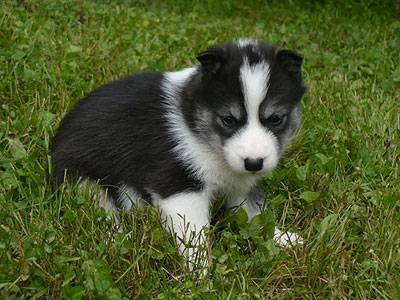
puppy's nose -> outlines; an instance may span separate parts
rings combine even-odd
[[[249,171],[253,172],[261,170],[263,167],[263,159],[261,158],[252,159],[250,158],[246,158],[244,161],[244,165],[246,170]]]

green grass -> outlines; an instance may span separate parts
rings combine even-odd
[[[399,9],[395,1],[254,1],[250,3],[237,1],[156,1],[151,4],[147,1],[7,1],[3,2],[0,15],[0,295],[2,299],[68,298],[213,299],[400,299],[400,33]],[[158,213],[151,208],[123,219],[133,238],[117,233],[113,244],[108,234],[113,225],[104,211],[94,210],[88,194],[70,188],[63,194],[52,192],[46,181],[49,142],[64,114],[87,92],[111,80],[142,70],[177,70],[195,63],[196,54],[212,45],[239,38],[251,37],[269,41],[279,46],[297,50],[304,55],[304,76],[308,91],[302,104],[303,118],[302,125],[289,153],[275,173],[264,181],[265,194],[270,203],[270,210],[248,225],[241,211],[234,214],[215,209],[213,214],[222,217],[209,232],[211,261],[208,275],[198,284],[196,274],[186,271],[169,235],[163,230]],[[277,248],[271,240],[272,214],[280,227],[299,232],[304,238],[304,245],[293,248]]]

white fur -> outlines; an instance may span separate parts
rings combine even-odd
[[[93,194],[93,197],[95,201],[96,207],[100,208],[104,208],[107,213],[111,216],[116,216],[118,212],[118,210],[114,203],[111,199],[111,197],[107,195],[107,190],[104,188],[100,186],[96,186],[91,180],[86,179],[79,183],[79,188],[83,191],[87,191],[87,189],[92,196]]]
[[[196,71],[195,67],[177,72],[167,72],[164,79],[163,88],[166,96],[164,102],[169,122],[169,129],[178,142],[174,150],[180,159],[196,178],[205,183],[205,189],[211,193],[218,189],[236,191],[240,193],[247,191],[255,184],[260,177],[248,174],[244,175],[233,171],[228,166],[226,160],[198,139],[187,126],[184,120],[180,107],[179,90]]]
[[[240,39],[237,41],[237,45],[241,47],[245,47],[251,45],[256,45],[258,42],[256,40],[248,38],[243,38],[245,39]]]
[[[279,160],[279,151],[278,142],[275,136],[270,132],[264,129],[258,121],[252,121],[247,126],[225,144],[224,149],[230,167],[238,172],[246,172],[244,165],[244,160],[247,158],[255,159],[260,158],[264,159],[263,167],[260,171],[256,172],[261,174],[271,172],[276,166]]]
[[[295,233],[289,232],[283,232],[278,229],[275,229],[274,236],[274,242],[283,247],[288,247],[294,245],[303,244],[303,240],[300,236]]]
[[[138,208],[143,209],[145,208],[145,202],[141,199],[141,195],[131,187],[123,184],[119,190],[119,200],[123,208],[128,211],[132,208],[132,203],[136,203],[135,204]]]
[[[210,220],[209,212],[211,207],[210,196],[207,191],[202,191],[200,192],[186,192],[173,195],[165,199],[160,199],[158,195],[153,195],[153,199],[157,199],[156,204],[160,209],[163,217],[166,221],[166,227],[177,234],[180,251],[189,261],[191,269],[195,264],[200,262],[204,267],[204,262],[206,261],[205,254],[198,251],[198,246],[205,244],[205,237],[202,229],[209,226]]]
[[[247,57],[244,57],[242,65],[240,69],[240,80],[242,84],[245,104],[249,117],[253,117],[258,116],[259,107],[262,101],[264,100],[267,93],[270,75],[270,67],[268,63],[264,61],[262,61],[254,65],[250,65]]]
[[[166,97],[165,105],[169,122],[169,129],[178,142],[174,150],[186,167],[188,167],[196,178],[203,181],[207,175],[207,170],[214,168],[221,163],[219,158],[203,143],[198,140],[187,126],[184,120],[180,107],[179,91],[196,70],[194,67],[177,72],[167,72],[164,79],[163,86]]]
[[[108,213],[107,218],[114,221],[114,229],[118,231],[118,232],[122,232],[122,229],[120,225],[119,214],[118,209],[112,199],[107,193],[107,189],[97,185],[97,186],[90,180],[86,179],[79,183],[79,187],[83,192],[88,190],[95,202],[95,208],[103,208]],[[111,231],[107,233],[113,242],[114,240],[114,234]]]

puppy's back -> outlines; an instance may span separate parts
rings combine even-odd
[[[90,93],[75,106],[65,117],[62,121],[51,145],[51,151],[52,161],[55,166],[54,177],[61,182],[64,177],[65,168],[72,176],[93,177],[99,179],[106,176],[111,179],[113,173],[120,174],[127,167],[127,163],[139,159],[140,155],[145,156],[154,138],[159,139],[156,133],[162,131],[162,114],[160,110],[161,94],[160,83],[162,79],[162,73],[140,73],[105,85]]]

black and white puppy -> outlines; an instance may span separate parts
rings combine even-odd
[[[301,77],[302,57],[296,52],[278,49],[268,44],[246,39],[219,47],[212,47],[197,56],[199,65],[176,72],[160,72],[140,73],[105,85],[90,93],[65,116],[51,145],[51,154],[54,167],[54,179],[59,183],[66,179],[74,181],[80,178],[90,183],[97,182],[106,193],[97,201],[109,211],[130,210],[133,203],[142,208],[148,203],[159,207],[168,227],[184,242],[187,235],[195,233],[200,244],[203,239],[202,228],[210,223],[210,211],[216,192],[225,192],[227,208],[241,206],[247,212],[249,220],[260,212],[264,203],[264,195],[258,185],[263,175],[272,171],[292,138],[298,126],[300,117],[299,107],[301,98],[305,91]],[[294,242],[298,237],[293,234],[283,234],[277,229],[276,236],[279,243]],[[189,259],[196,251],[194,247],[185,254]]]

